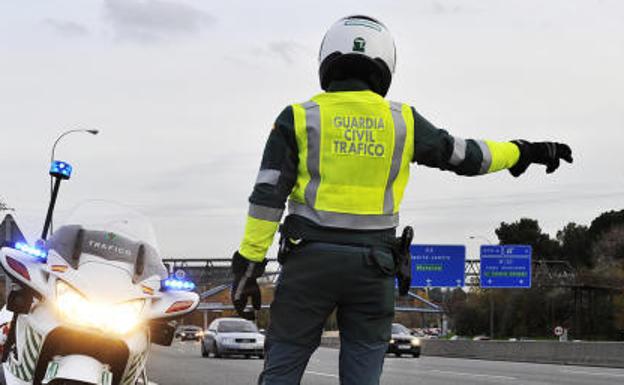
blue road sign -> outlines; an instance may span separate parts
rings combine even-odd
[[[412,287],[460,287],[464,286],[465,274],[465,259],[466,253],[465,246],[461,245],[412,245],[410,249],[412,258]]]
[[[482,245],[480,259],[480,283],[482,288],[531,288],[531,262],[532,248],[528,245]]]

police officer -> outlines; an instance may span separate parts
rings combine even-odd
[[[571,149],[565,144],[549,142],[534,143],[523,140],[504,142],[460,138],[434,126],[409,105],[384,99],[394,73],[396,55],[394,41],[385,25],[365,15],[342,18],[330,28],[322,42],[319,56],[321,93],[304,102],[288,106],[279,115],[269,136],[251,197],[244,237],[232,261],[234,280],[231,297],[240,316],[252,319],[254,313],[244,310],[250,298],[254,309],[260,308],[260,293],[256,279],[263,274],[266,263],[265,256],[277,231],[287,202],[289,214],[281,227],[281,273],[270,312],[271,318],[265,348],[265,367],[257,383],[265,385],[298,385],[310,356],[318,346],[326,319],[335,309],[340,333],[341,346],[339,364],[340,383],[346,385],[378,384],[394,315],[394,259],[391,251],[399,218],[399,209],[408,180],[411,163],[448,170],[460,175],[473,176],[508,170],[517,178],[533,163],[544,164],[549,174],[557,169],[561,159],[572,163]]]

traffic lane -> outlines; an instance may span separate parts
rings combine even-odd
[[[388,355],[385,361],[381,384],[386,385],[448,385],[460,383],[463,385],[494,384],[527,385],[607,385],[624,383],[624,369],[555,365],[512,362],[476,360],[421,356],[418,360],[407,356],[399,358]],[[307,384],[337,384],[337,373],[338,351],[331,349],[319,349],[310,362],[306,379],[314,378],[313,382],[303,382]],[[320,378],[321,375],[333,375],[334,381],[327,381],[328,377]]]
[[[429,357],[413,358],[387,356],[381,383],[385,385],[448,385],[460,383],[469,385],[486,384],[534,385],[601,385],[622,384],[624,380],[624,369],[539,364]],[[264,361],[258,359],[230,358],[215,359],[201,357],[199,342],[175,342],[173,346],[168,348],[154,346],[148,364],[148,372],[150,379],[160,385],[194,385],[205,384],[246,385],[255,383]],[[338,351],[334,349],[320,348],[311,358],[302,382],[303,385],[338,385]]]
[[[247,359],[243,357],[223,358],[205,358],[201,356],[200,343],[195,341],[175,341],[171,347],[152,346],[147,366],[149,380],[159,385],[246,385],[255,384],[263,366],[264,360],[253,358]],[[301,385],[334,385],[338,383],[338,375],[328,372],[337,370],[336,363],[337,351],[330,349],[321,348],[311,357],[309,367],[302,381]]]
[[[257,375],[262,369],[264,361],[256,358],[249,359],[243,358],[205,358],[201,356],[200,343],[196,341],[175,341],[171,347],[163,347],[152,344],[151,352],[147,364],[149,380],[159,385],[247,385],[255,383]]]
[[[538,364],[514,362],[476,360],[432,357],[422,357],[416,360],[405,358],[392,358],[388,357],[385,362],[382,384],[389,385],[414,384],[422,385],[463,384],[553,385],[601,385],[622,384],[624,380],[624,369]]]

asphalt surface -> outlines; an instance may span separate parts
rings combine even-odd
[[[603,385],[624,383],[624,369],[520,363],[431,357],[412,358],[404,357],[398,358],[388,355],[386,359],[381,384],[386,385],[473,385],[492,384],[515,385]],[[159,385],[254,385],[263,364],[262,360],[255,358],[201,358],[199,342],[174,342],[173,346],[166,348],[153,345],[152,352],[148,364],[148,373],[151,381]],[[338,350],[320,347],[311,359],[301,385],[321,385],[338,384]]]

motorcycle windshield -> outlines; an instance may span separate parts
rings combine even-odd
[[[162,279],[166,278],[168,274],[159,253],[154,230],[150,221],[143,215],[127,207],[114,203],[102,201],[91,201],[78,206],[67,219],[64,225],[58,228],[47,242],[47,248],[56,252],[70,264],[76,268],[80,263],[80,259],[83,254],[89,254],[107,260],[126,263],[136,282],[155,275]]]

